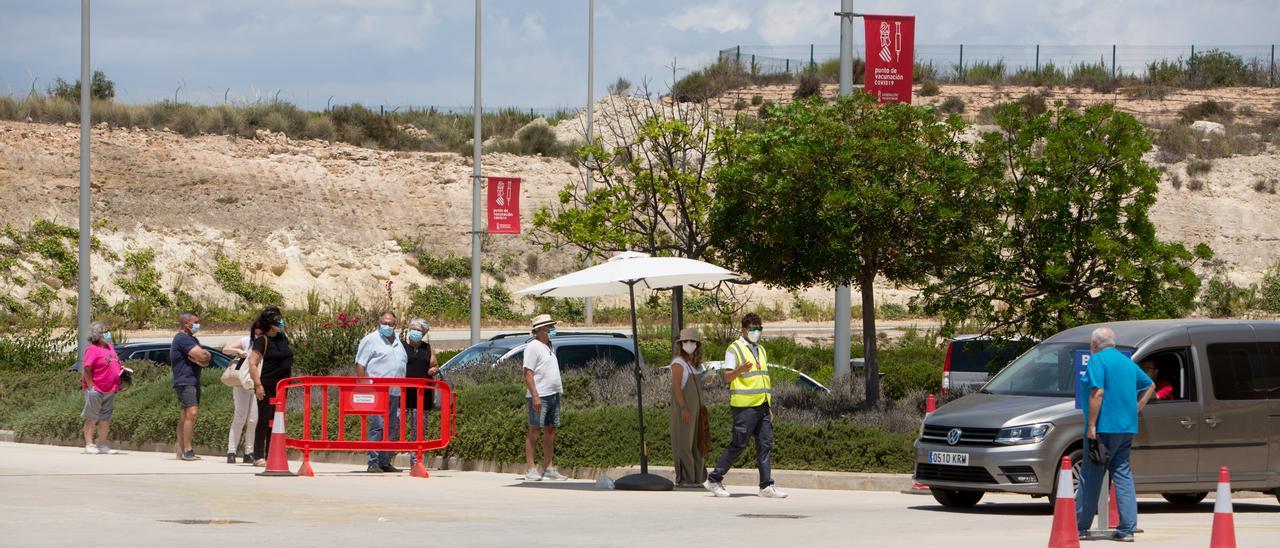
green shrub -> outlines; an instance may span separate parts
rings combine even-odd
[[[1259,308],[1267,312],[1274,313],[1280,313],[1280,261],[1277,261],[1268,269],[1263,278],[1258,291],[1258,304]]]
[[[1009,77],[1009,82],[1018,85],[1025,85],[1039,87],[1050,87],[1064,85],[1069,81],[1065,72],[1052,63],[1046,63],[1037,70],[1034,68],[1021,68]]]
[[[142,250],[127,252],[124,261],[124,266],[115,282],[128,297],[116,305],[116,311],[124,316],[132,324],[142,328],[161,309],[171,306],[171,300],[161,286],[159,272],[154,268],[155,251],[149,247]]]
[[[917,96],[926,97],[931,97],[939,95],[941,91],[938,85],[932,81],[925,81],[916,92]]]
[[[525,126],[515,133],[515,139],[519,142],[521,152],[528,155],[536,155],[550,156],[558,153],[557,139],[554,131],[544,123],[537,123],[536,121]]]
[[[438,257],[426,251],[420,251],[417,256],[418,269],[422,274],[441,280],[460,279],[469,278],[471,270],[470,258],[457,255],[450,251],[443,257]]]
[[[291,323],[289,329],[291,347],[294,353],[294,374],[330,375],[349,370],[353,366],[356,349],[361,338],[376,328],[376,322],[367,317],[361,318],[355,310],[351,314],[342,311],[331,318],[309,318]]]
[[[0,370],[27,371],[60,371],[75,363],[76,357],[68,348],[75,349],[75,331],[63,330],[61,334],[56,333],[51,325],[44,324],[24,334],[12,334],[0,335]],[[0,389],[0,393],[6,394],[5,399],[15,394],[10,391]]]
[[[751,99],[751,106],[760,106],[763,102],[763,97],[760,95],[753,95]]]
[[[1250,69],[1240,57],[1225,51],[1215,49],[1193,55],[1187,63],[1187,69],[1191,87],[1206,88],[1248,85],[1255,85],[1259,83],[1250,73]]]
[[[957,96],[950,96],[943,100],[939,105],[938,110],[944,113],[953,114],[960,114],[964,112],[966,107],[964,101]]]
[[[1255,304],[1257,287],[1241,287],[1230,281],[1222,270],[1217,270],[1204,286],[1201,295],[1200,307],[1205,314],[1213,318],[1235,318],[1240,317]]]
[[[1185,123],[1190,123],[1199,120],[1208,120],[1226,123],[1234,120],[1234,115],[1232,104],[1228,102],[1220,102],[1210,99],[1205,101],[1189,105],[1179,111],[1180,119]]]
[[[961,81],[968,84],[982,85],[999,84],[1004,82],[1006,76],[1007,68],[1003,58],[994,62],[982,61],[975,62],[967,67],[956,66],[957,73],[962,75]]]
[[[110,100],[114,98],[115,94],[114,82],[107,77],[102,70],[93,71],[90,81],[90,95],[93,100]],[[67,101],[78,103],[81,97],[81,81],[77,79],[73,85],[59,77],[54,82],[47,90],[49,95]]]
[[[439,284],[432,284],[421,286],[411,283],[408,288],[411,313],[432,321],[447,321],[458,322],[467,320],[470,316],[470,284],[455,279]],[[522,317],[514,308],[514,302],[509,292],[502,285],[494,285],[484,288],[481,297],[481,307],[483,316],[490,319],[513,320]]]
[[[1111,92],[1114,88],[1110,69],[1104,62],[1100,61],[1096,63],[1081,62],[1072,67],[1066,84],[1075,87],[1090,88],[1100,92]]]
[[[248,305],[283,305],[283,295],[267,286],[246,280],[240,263],[219,251],[215,258],[215,268],[211,275],[222,289],[243,299]]]
[[[909,318],[909,312],[906,306],[898,303],[885,303],[880,306],[876,317],[888,320],[900,320]]]
[[[1188,175],[1193,177],[1209,173],[1212,169],[1213,165],[1212,161],[1196,159],[1189,162],[1186,167],[1186,172]]]

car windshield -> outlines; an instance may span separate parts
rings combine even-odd
[[[1058,397],[1070,398],[1075,397],[1077,364],[1083,363],[1084,357],[1089,355],[1089,347],[1087,343],[1046,343],[1037,345],[1023,354],[997,375],[982,389],[983,393],[1014,395]],[[1131,353],[1132,348],[1120,348],[1121,351]]]
[[[442,369],[449,370],[465,367],[476,364],[481,364],[488,365],[494,363],[504,354],[509,351],[509,348],[493,346],[478,346],[469,348],[455,356],[446,362]]]

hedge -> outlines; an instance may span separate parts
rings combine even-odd
[[[846,415],[815,424],[776,419],[773,464],[778,469],[826,470],[857,472],[910,472],[914,432],[889,432]],[[594,400],[587,376],[567,376],[562,426],[557,435],[557,462],[566,466],[602,467],[632,465],[639,463],[639,433],[635,405],[605,405]],[[458,385],[460,408],[457,434],[446,455],[465,459],[516,463],[524,461],[523,444],[526,420],[523,386],[515,382]],[[25,372],[0,370],[0,392],[6,395],[0,406],[0,428],[14,429],[20,437],[50,437],[76,441],[83,433],[79,414],[83,402],[77,374],[65,372]],[[178,412],[165,366],[137,362],[128,364],[140,373],[134,386],[117,397],[110,438],[140,444],[173,443]],[[230,389],[220,383],[216,370],[205,372],[201,410],[192,442],[198,446],[223,448],[233,411]],[[650,464],[672,464],[666,400],[646,403],[645,418]],[[708,467],[729,441],[732,420],[729,406],[717,403],[709,408],[712,438]],[[288,428],[291,437],[301,434],[300,397],[290,397]],[[737,466],[754,467],[754,447],[743,454]],[[359,436],[359,420],[348,416],[346,427],[349,436]],[[438,418],[434,412],[427,433],[436,432]],[[319,415],[313,416],[313,432],[319,433]],[[330,430],[337,428],[335,412],[330,414]]]

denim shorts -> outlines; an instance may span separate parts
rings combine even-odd
[[[531,397],[526,398],[528,414],[528,425],[534,427],[551,427],[558,428],[560,425],[560,394],[556,393],[549,395],[540,397],[541,405],[540,412],[536,411],[533,406]]]
[[[183,409],[190,407],[198,406],[200,402],[201,388],[199,385],[182,385],[173,387],[178,400]]]

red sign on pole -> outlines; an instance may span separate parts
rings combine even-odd
[[[488,177],[488,232],[494,234],[519,234],[521,231],[519,201],[519,191],[520,179],[512,177]]]
[[[878,15],[864,15],[867,51],[866,55],[864,89],[877,98],[879,103],[892,102],[912,103],[912,78],[914,54],[914,16]]]

